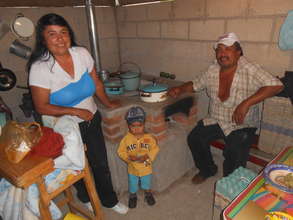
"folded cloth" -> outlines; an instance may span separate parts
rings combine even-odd
[[[59,117],[48,116],[43,115],[42,118],[44,125],[53,128],[54,131],[62,135],[65,144],[62,150],[62,155],[54,159],[55,168],[67,169],[80,170],[84,169],[85,164],[85,160],[84,147],[81,136],[78,123],[74,120],[73,116],[69,116],[67,115]]]
[[[31,154],[33,154],[46,157],[50,157],[55,158],[61,155],[64,144],[63,137],[59,133],[53,132],[55,131],[51,128],[47,127],[42,127],[42,132],[43,134],[38,144],[33,147],[31,151]]]

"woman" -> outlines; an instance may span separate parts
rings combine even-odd
[[[119,202],[112,186],[111,176],[108,165],[107,156],[101,125],[101,117],[93,98],[94,93],[106,107],[114,108],[119,106],[119,102],[109,100],[104,91],[103,83],[97,77],[93,59],[85,48],[77,46],[72,29],[64,18],[56,14],[47,14],[40,18],[36,27],[36,43],[35,48],[27,64],[27,70],[29,73],[29,83],[35,107],[38,113],[45,115],[59,116],[66,115],[72,115],[78,123],[83,141],[87,146],[86,156],[93,173],[97,191],[103,206],[110,208],[121,214],[126,214],[128,210],[127,206]],[[89,198],[85,188],[84,183],[80,181],[76,185],[78,198],[90,208]]]

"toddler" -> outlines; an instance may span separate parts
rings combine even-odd
[[[146,115],[144,111],[141,107],[131,107],[125,116],[128,125],[129,131],[121,141],[118,150],[118,154],[121,159],[125,161],[128,165],[129,198],[129,208],[135,208],[137,204],[137,192],[139,188],[139,183],[144,192],[145,201],[146,201],[148,205],[155,205],[155,200],[151,191],[152,164],[159,150],[156,140],[151,134],[145,133],[145,119]]]

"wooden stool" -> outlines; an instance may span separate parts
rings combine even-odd
[[[51,215],[49,209],[49,205],[51,200],[63,192],[65,193],[65,198],[56,204],[60,207],[68,203],[70,211],[74,213],[79,212],[84,215],[91,219],[98,220],[102,220],[102,214],[100,202],[95,188],[95,185],[90,172],[87,160],[86,161],[85,168],[78,174],[67,180],[65,184],[55,190],[55,191],[48,193],[45,184],[44,177],[51,172],[54,171],[54,163],[51,158],[47,158],[41,157],[34,155],[30,155],[26,156],[23,160],[16,164],[9,162],[4,152],[4,146],[0,144],[0,175],[10,181],[13,185],[17,187],[24,188],[28,187],[32,184],[37,183],[40,194],[40,203],[39,203],[41,219],[44,220],[52,220]],[[82,206],[75,202],[72,192],[70,188],[73,184],[83,178],[95,215],[91,212]]]

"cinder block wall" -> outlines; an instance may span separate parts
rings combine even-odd
[[[89,37],[85,9],[84,7],[78,7],[74,8],[70,7],[25,8],[0,8],[0,19],[4,21],[8,24],[10,24],[17,14],[20,13],[32,20],[35,26],[38,19],[43,15],[49,13],[56,13],[65,17],[75,32],[77,43],[90,49]],[[119,58],[116,22],[114,9],[110,7],[96,7],[95,9],[99,35],[101,58],[101,67],[112,71],[116,70],[120,63]],[[26,86],[28,75],[25,71],[26,60],[10,53],[9,52],[9,48],[12,42],[17,39],[26,46],[33,48],[34,44],[34,35],[27,41],[19,40],[12,32],[8,32],[0,41],[0,60],[4,68],[10,69],[16,74],[17,80],[17,85]],[[28,90],[18,89],[16,87],[8,91],[0,91],[0,95],[12,110],[16,119],[25,120],[24,116],[19,107],[18,106],[21,102],[22,94]]]
[[[286,52],[279,49],[277,44],[280,28],[289,10],[293,10],[293,1],[291,0],[217,0],[176,0],[173,2],[169,2],[147,5],[121,7],[116,10],[119,36],[120,42],[120,55],[122,61],[133,61],[139,64],[144,72],[155,75],[158,75],[160,71],[170,72],[176,74],[177,78],[181,80],[190,80],[195,76],[206,70],[208,66],[214,59],[213,44],[219,35],[228,32],[235,32],[241,40],[245,55],[251,60],[256,62],[275,75],[283,75],[285,70],[293,70],[293,55],[292,51]]]
[[[282,76],[285,70],[293,70],[293,51],[281,51],[277,45],[280,28],[289,10],[293,10],[293,0],[247,0],[176,0],[173,2],[167,2],[145,5],[122,7],[116,9],[121,61],[132,61],[138,64],[145,73],[158,76],[160,71],[169,72],[175,74],[179,80],[186,81],[191,80],[196,76],[204,72],[207,68],[214,60],[213,44],[220,35],[227,32],[236,32],[240,39],[245,54],[250,60],[258,63],[273,74]],[[208,101],[207,97],[203,91],[199,95],[199,102],[198,117],[200,118],[205,115],[207,111]]]

